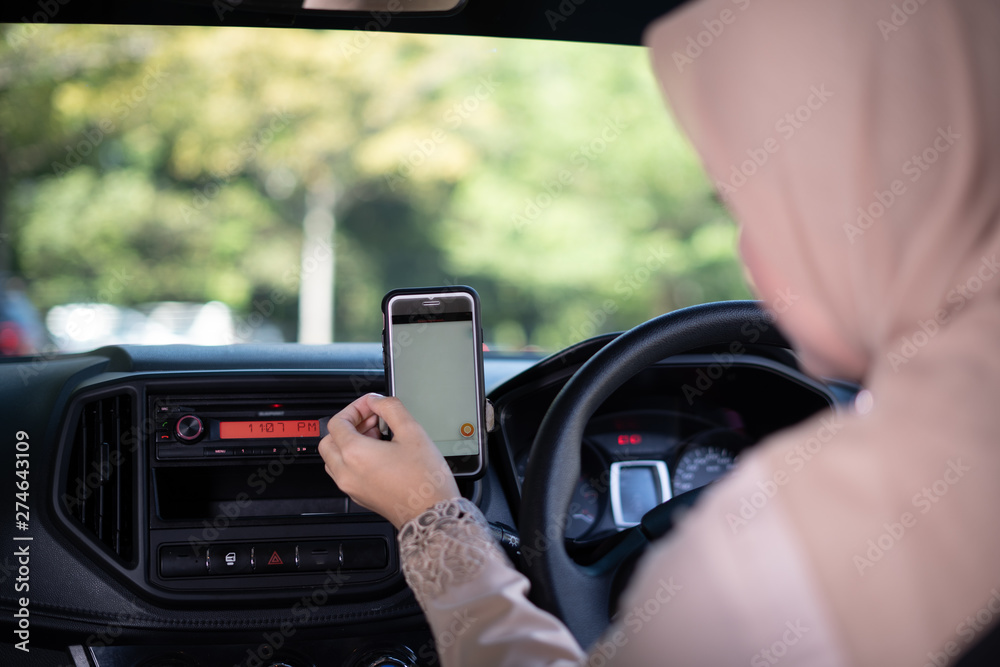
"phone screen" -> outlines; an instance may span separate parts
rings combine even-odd
[[[479,451],[479,422],[477,358],[471,299],[448,297],[468,303],[456,312],[454,304],[420,311],[395,314],[390,302],[391,321],[392,391],[403,403],[446,457],[478,455]]]

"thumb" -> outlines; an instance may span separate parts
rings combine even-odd
[[[382,418],[393,432],[395,434],[405,435],[415,431],[424,432],[421,426],[398,398],[393,396],[383,396],[376,394],[369,394],[368,405],[372,412]]]

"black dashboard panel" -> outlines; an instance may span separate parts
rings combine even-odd
[[[288,626],[301,646],[313,641],[349,641],[353,651],[386,644],[387,632],[419,638],[410,643],[415,650],[431,640],[422,615],[399,571],[392,525],[347,503],[312,454],[283,463],[280,457],[257,457],[227,466],[216,460],[172,462],[155,458],[156,423],[147,419],[151,396],[321,395],[331,410],[360,393],[381,388],[380,351],[377,344],[322,348],[249,346],[245,349],[174,346],[155,348],[107,348],[83,355],[12,360],[0,362],[0,420],[8,430],[3,453],[13,474],[16,432],[30,445],[29,521],[20,529],[10,520],[0,525],[0,533],[10,545],[19,537],[30,551],[30,576],[15,591],[9,555],[0,557],[0,605],[9,630],[21,597],[30,596],[31,649],[81,647],[107,652],[156,643],[176,649],[210,644],[258,646],[264,633]],[[256,571],[215,575],[163,576],[161,552],[172,545],[191,546],[191,535],[227,550],[219,554],[223,564],[231,551],[266,552],[265,566],[276,550],[284,565],[295,563],[295,571]],[[280,463],[290,483],[269,483],[259,496],[251,485],[246,493],[262,506],[231,517],[225,513],[233,483],[251,483],[225,470],[256,471]],[[88,456],[74,455],[80,431],[94,431]],[[332,579],[323,558],[336,558]],[[308,559],[320,572],[298,567]],[[306,500],[305,512],[292,509]]]
[[[325,418],[363,392],[382,390],[381,350],[377,344],[341,344],[330,346],[112,347],[81,355],[0,362],[3,424],[28,436],[31,460],[31,522],[22,533],[10,522],[0,525],[2,538],[29,537],[32,551],[30,593],[34,647],[77,645],[102,665],[126,665],[155,656],[178,655],[204,666],[252,652],[275,627],[290,627],[296,639],[282,649],[292,664],[325,664],[317,655],[336,656],[335,665],[375,651],[410,651],[418,664],[434,664],[435,655],[425,620],[401,574],[393,526],[349,500],[326,475],[315,449]],[[698,485],[719,474],[755,441],[814,412],[849,399],[855,387],[819,384],[797,372],[788,351],[761,349],[729,362],[708,349],[668,360],[641,372],[606,401],[587,429],[574,537],[584,543],[618,531],[610,506],[608,473],[613,465],[661,460],[672,485]],[[500,425],[489,437],[489,467],[483,479],[460,485],[493,522],[513,534],[520,497],[518,469],[523,466],[540,422],[555,394],[578,367],[612,338],[604,335],[549,357],[486,355],[486,382]],[[0,608],[9,620],[19,603],[12,586],[0,586]],[[280,429],[291,429],[292,437],[271,437]],[[4,457],[17,453],[11,440]]]
[[[316,450],[323,422],[356,397],[357,374],[333,371],[322,374],[313,373],[258,375],[217,372],[212,375],[178,372],[90,382],[71,397],[56,459],[56,489],[62,489],[54,503],[63,531],[145,598],[165,604],[226,605],[236,603],[278,604],[296,600],[305,591],[337,581],[330,598],[374,600],[404,589],[391,524],[349,500],[328,477]],[[210,430],[218,428],[220,417],[226,424],[310,426],[304,437],[245,437],[214,440]],[[206,424],[185,434],[186,423]]]

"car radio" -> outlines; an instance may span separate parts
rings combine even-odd
[[[183,460],[225,457],[247,458],[292,455],[300,457],[318,456],[318,441],[327,434],[327,422],[335,411],[329,403],[298,397],[279,401],[248,397],[244,402],[222,401],[214,397],[201,398],[160,396],[154,399],[150,409],[155,421],[155,459],[160,460]]]
[[[148,521],[149,581],[161,596],[179,595],[218,604],[242,599],[277,600],[301,595],[301,589],[322,585],[331,570],[342,580],[335,597],[377,595],[402,586],[392,525],[345,495],[326,472],[317,445],[327,433],[327,421],[356,397],[343,377],[230,379],[161,381],[146,386],[146,409],[150,419],[146,449],[150,486]]]

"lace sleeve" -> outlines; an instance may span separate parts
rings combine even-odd
[[[404,576],[421,604],[438,596],[449,587],[462,584],[474,579],[489,562],[507,564],[507,560],[497,545],[484,517],[474,503],[463,498],[440,502],[403,526],[399,534],[400,554]]]

